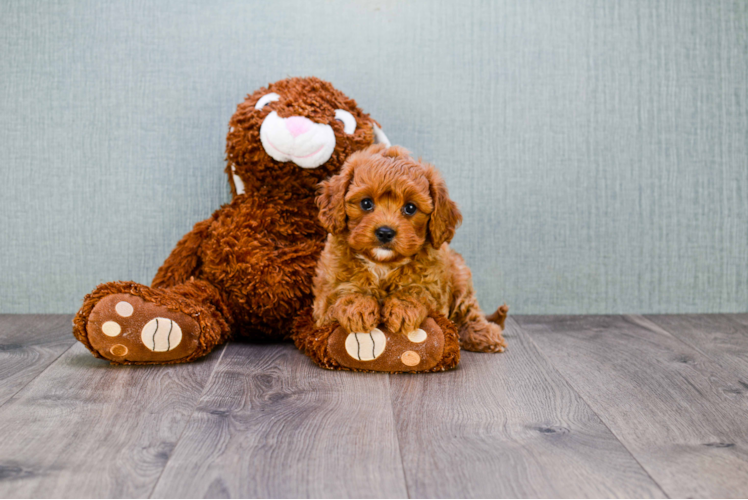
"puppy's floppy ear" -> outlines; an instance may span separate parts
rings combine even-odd
[[[319,193],[315,201],[320,211],[318,217],[323,226],[329,233],[336,234],[342,233],[346,228],[345,195],[353,178],[354,168],[354,163],[350,160],[355,160],[352,155],[342,168],[341,172],[333,176],[319,184]]]
[[[450,199],[447,190],[446,184],[440,174],[433,166],[429,165],[427,171],[427,176],[430,186],[430,192],[434,207],[433,211],[431,214],[428,227],[430,240],[433,247],[439,249],[443,243],[452,241],[456,229],[462,221],[462,216],[455,202]]]

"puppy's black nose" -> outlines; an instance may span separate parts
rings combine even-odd
[[[395,230],[391,228],[386,226],[382,226],[375,230],[375,234],[381,243],[388,243],[393,240],[396,234]]]

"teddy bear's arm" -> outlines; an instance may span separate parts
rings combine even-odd
[[[185,282],[192,276],[194,276],[200,265],[200,260],[198,252],[212,224],[215,219],[215,215],[208,219],[197,223],[189,233],[185,234],[159,269],[152,282],[152,287],[156,288],[174,286]]]

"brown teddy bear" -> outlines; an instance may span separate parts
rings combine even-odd
[[[73,333],[95,356],[120,364],[185,363],[205,355],[234,334],[258,338],[285,339],[291,336],[294,319],[312,303],[311,285],[316,263],[327,235],[319,221],[314,192],[321,181],[338,172],[348,156],[377,142],[390,144],[375,122],[352,100],[326,82],[313,77],[283,79],[249,95],[230,120],[227,142],[227,172],[234,199],[185,235],[161,267],[150,286],[129,282],[106,282],[87,295],[74,320]]]

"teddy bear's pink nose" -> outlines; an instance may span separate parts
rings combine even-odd
[[[285,119],[285,124],[288,131],[292,134],[294,138],[308,131],[312,127],[312,122],[308,119],[304,117],[297,116],[293,116]]]

